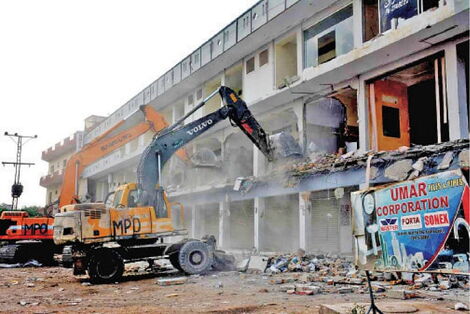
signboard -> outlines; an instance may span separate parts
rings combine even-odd
[[[418,14],[418,0],[380,0],[380,11],[381,31],[384,32],[390,29],[392,24],[392,19],[396,18],[406,19],[410,18]]]
[[[351,198],[354,214],[353,230],[356,241],[356,264],[363,269],[382,271],[416,271],[458,273],[469,274],[470,203],[470,190],[465,178],[459,170],[454,170],[382,187],[375,187],[364,191],[352,192]]]

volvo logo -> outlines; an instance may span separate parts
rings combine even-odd
[[[189,130],[186,132],[190,135],[192,135],[201,131],[202,130],[203,130],[213,123],[213,120],[211,119],[209,119]]]

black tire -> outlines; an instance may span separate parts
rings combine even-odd
[[[178,259],[181,270],[187,274],[199,274],[207,272],[213,264],[213,253],[207,244],[199,241],[189,241],[184,244],[181,248],[178,253]]]
[[[123,259],[119,253],[115,250],[111,249],[99,249],[91,256],[88,266],[88,274],[92,283],[112,283],[120,280],[124,271],[124,263]]]
[[[171,263],[173,267],[182,272],[184,272],[179,262],[179,256],[178,252],[175,252],[169,255],[170,264]]]

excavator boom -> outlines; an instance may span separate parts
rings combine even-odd
[[[270,142],[265,132],[254,117],[253,117],[246,104],[242,99],[238,97],[234,91],[227,87],[221,86],[218,90],[210,95],[173,125],[164,130],[156,136],[143,153],[137,171],[138,185],[142,198],[142,203],[155,204],[155,207],[162,205],[163,193],[160,180],[163,167],[175,152],[194,139],[207,131],[223,120],[228,118],[233,126],[239,127],[270,161],[274,158]],[[216,111],[185,125],[182,125],[183,121],[190,115],[205,104],[209,99],[215,96],[218,91],[225,105]],[[160,188],[156,190],[157,185]]]

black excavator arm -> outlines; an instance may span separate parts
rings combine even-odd
[[[265,132],[251,113],[246,104],[234,91],[227,87],[223,86],[215,91],[184,116],[172,125],[158,133],[143,153],[137,171],[138,185],[140,193],[139,202],[143,205],[153,204],[156,209],[163,205],[163,190],[161,186],[161,175],[163,167],[166,163],[176,151],[197,137],[201,135],[213,127],[218,123],[228,118],[233,126],[238,126],[271,162],[274,157],[273,151],[268,137]],[[206,104],[206,102],[219,93],[225,105],[216,111],[185,125],[183,124],[187,117]]]

